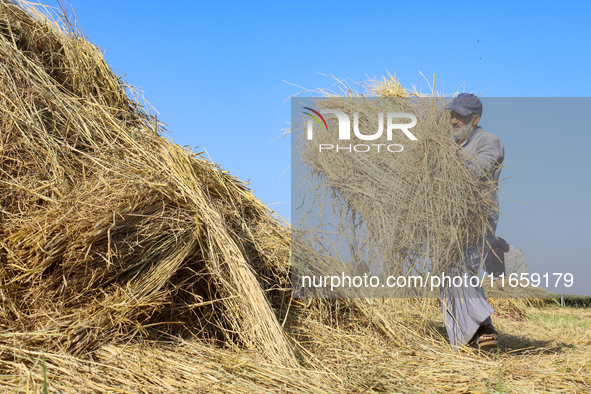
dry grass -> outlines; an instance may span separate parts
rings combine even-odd
[[[317,108],[339,110],[347,114],[359,113],[359,131],[372,135],[378,128],[379,112],[385,119],[387,113],[409,113],[416,116],[417,124],[410,130],[417,140],[410,140],[399,130],[395,130],[390,141],[384,128],[380,138],[366,142],[353,136],[348,140],[336,141],[336,130],[340,129],[335,116],[326,116],[328,128],[315,128],[313,139],[306,139],[307,132],[294,133],[296,152],[301,160],[298,164],[307,170],[303,183],[308,185],[302,201],[315,201],[302,216],[304,238],[316,250],[331,250],[335,239],[318,233],[316,220],[312,225],[303,225],[312,216],[320,217],[319,212],[333,211],[332,223],[339,223],[338,234],[349,239],[345,242],[353,252],[349,268],[338,267],[337,271],[345,271],[354,274],[360,262],[368,267],[365,272],[376,272],[377,267],[388,267],[388,271],[380,270],[384,276],[446,271],[450,273],[459,256],[464,255],[466,246],[478,243],[482,247],[482,235],[490,230],[489,215],[499,210],[490,197],[498,183],[492,180],[477,179],[470,167],[466,165],[467,158],[450,137],[449,111],[443,109],[448,100],[434,91],[427,96],[404,89],[392,75],[382,81],[370,80],[361,92],[356,92],[339,80],[340,92],[318,90],[323,97],[312,100]],[[382,144],[381,152],[374,148],[365,153],[319,149],[320,144],[333,146],[337,144],[347,146]],[[389,153],[384,146],[399,144],[404,147],[399,153]],[[472,158],[471,165],[477,167],[482,164]],[[313,269],[304,265],[303,270]],[[334,232],[331,226],[325,227]]]
[[[50,392],[76,393],[97,392],[150,393],[180,392],[273,393],[395,392],[418,393],[429,392],[492,393],[499,392],[522,393],[588,393],[591,386],[591,332],[578,326],[558,327],[538,322],[546,314],[574,316],[579,324],[591,325],[591,317],[587,310],[525,307],[526,318],[522,321],[496,316],[492,317],[504,338],[499,352],[480,352],[472,347],[454,353],[441,334],[444,330],[436,300],[413,300],[363,301],[372,315],[348,309],[345,301],[334,301],[344,303],[328,310],[325,303],[314,302],[306,307],[310,314],[300,321],[299,334],[293,334],[308,354],[308,361],[296,369],[267,363],[259,353],[219,348],[194,340],[155,343],[149,342],[104,346],[91,361],[60,353],[32,351],[19,348],[18,340],[2,343],[1,379],[4,392],[43,392],[43,356],[45,360]],[[423,329],[416,323],[426,318],[426,324]],[[388,323],[384,324],[376,312],[381,312]]]
[[[2,202],[0,244],[2,264],[0,271],[2,307],[0,325],[5,332],[31,332],[20,341],[42,348],[67,351],[79,354],[138,335],[196,335],[259,351],[275,362],[293,366],[297,363],[275,315],[284,299],[290,234],[252,194],[246,185],[199,155],[190,152],[162,137],[159,123],[127,95],[128,89],[105,63],[102,52],[76,31],[66,31],[25,2],[18,6],[4,0],[0,4],[0,51],[3,61],[0,71],[0,137]],[[269,303],[278,303],[275,313]]]

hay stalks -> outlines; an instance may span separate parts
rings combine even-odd
[[[380,137],[370,141],[359,140],[353,135],[351,140],[337,140],[336,133],[340,126],[335,116],[325,116],[329,127],[315,128],[313,139],[308,139],[306,132],[294,133],[296,151],[301,161],[295,165],[305,166],[306,171],[302,182],[308,185],[303,201],[314,201],[314,205],[302,217],[302,223],[324,211],[334,212],[332,222],[340,225],[338,233],[345,237],[357,234],[346,242],[364,258],[351,257],[350,265],[357,265],[360,258],[366,266],[366,272],[388,271],[385,275],[393,275],[438,273],[442,269],[456,263],[468,245],[482,244],[482,236],[490,230],[489,213],[499,211],[492,201],[491,194],[497,186],[492,180],[478,179],[466,164],[467,158],[451,138],[448,114],[443,108],[447,101],[434,91],[427,96],[404,89],[394,77],[380,81],[370,81],[364,93],[358,93],[343,85],[341,94],[320,90],[323,98],[309,99],[319,109],[339,110],[347,114],[359,113],[359,130],[365,134],[373,134],[378,128],[379,113],[409,113],[416,116],[417,122],[411,132],[418,140],[411,140],[399,131],[389,141],[385,128]],[[375,147],[361,153],[348,150],[321,150],[318,146],[334,146],[337,142],[346,148],[363,144]],[[315,233],[318,243],[316,250],[332,248],[331,241]],[[387,152],[385,146],[398,144],[404,148],[398,153]],[[383,147],[380,152],[376,148],[379,144]],[[474,167],[481,164],[472,160]]]
[[[261,352],[269,360],[282,365],[296,366],[295,357],[278,321],[287,276],[288,230],[272,217],[272,213],[254,197],[246,185],[200,155],[188,151],[160,135],[166,131],[133,97],[134,91],[115,76],[104,60],[102,52],[66,23],[57,21],[25,1],[17,4],[5,0],[0,2],[0,57],[0,179],[1,207],[0,325],[4,332],[36,332],[20,339],[23,344],[80,354],[97,349],[104,344],[125,341],[132,335],[195,335]]]

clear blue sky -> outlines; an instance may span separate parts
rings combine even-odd
[[[256,196],[284,217],[290,217],[290,139],[277,138],[289,126],[290,105],[283,100],[301,90],[283,81],[307,88],[329,87],[333,81],[319,73],[360,81],[390,72],[396,75],[404,86],[426,91],[430,90],[420,71],[431,80],[436,73],[437,90],[453,94],[463,83],[464,90],[481,93],[486,97],[589,97],[591,53],[591,1],[556,2],[420,2],[219,1],[69,1],[86,36],[105,51],[106,60],[129,84],[141,87],[178,144],[205,148],[214,160],[235,175],[250,182]],[[482,123],[486,131],[497,133],[504,142],[508,158],[516,158],[503,175],[513,175],[503,189],[508,196],[531,205],[518,204],[505,197],[500,207],[508,216],[500,219],[498,234],[523,250],[529,264],[546,261],[544,272],[575,271],[575,292],[591,294],[591,259],[586,247],[591,231],[589,150],[591,146],[590,127],[583,121],[585,112],[563,116],[556,114],[562,127],[541,132],[536,125],[518,118],[505,122],[494,121],[496,129],[486,129],[486,107]],[[39,0],[54,7],[55,1]]]

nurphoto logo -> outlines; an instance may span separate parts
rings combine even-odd
[[[335,115],[338,121],[338,137],[339,141],[344,141],[351,140],[351,122],[349,116],[342,111],[334,109],[322,109],[319,111],[309,107],[303,107],[310,112],[302,112],[310,117],[307,122],[307,140],[313,140],[315,123],[321,131],[323,129],[329,132],[328,123],[323,115],[330,114]],[[409,129],[417,125],[417,119],[415,115],[408,113],[389,112],[386,116],[386,139],[391,142],[394,130],[400,130],[411,140],[418,140]],[[374,149],[376,152],[385,151],[394,153],[403,151],[403,146],[399,144],[385,144],[362,144],[343,146],[331,144],[319,144],[319,151],[333,151],[337,152],[344,151],[360,153],[364,153]],[[384,129],[384,112],[378,113],[378,129],[372,134],[364,134],[359,131],[359,112],[353,112],[353,131],[356,138],[365,141],[374,141],[382,137]],[[410,119],[411,123],[394,123],[395,119]]]

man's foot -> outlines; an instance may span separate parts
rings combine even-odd
[[[498,333],[492,324],[490,324],[481,326],[477,332],[478,337],[477,344],[479,348],[486,348],[496,346],[498,345],[498,341],[500,337]]]

